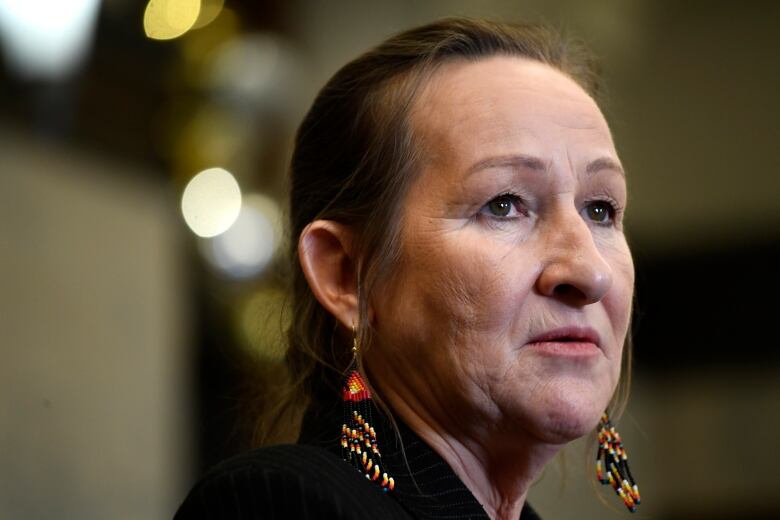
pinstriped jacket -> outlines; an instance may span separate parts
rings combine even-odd
[[[322,412],[306,414],[299,444],[271,446],[246,453],[219,464],[208,472],[194,487],[176,513],[175,520],[212,519],[344,519],[365,520],[402,519],[459,520],[488,518],[482,506],[449,466],[408,427],[398,421],[398,436],[382,414],[374,407],[383,464],[388,473],[395,477],[395,490],[386,493],[340,458],[340,426],[342,421],[340,403],[328,407],[316,406],[311,408]],[[540,520],[527,503],[520,516],[520,520]]]

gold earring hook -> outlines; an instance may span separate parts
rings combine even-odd
[[[358,348],[358,343],[356,327],[355,326],[353,322],[352,326],[353,338],[353,345],[352,350],[354,354],[357,354]]]

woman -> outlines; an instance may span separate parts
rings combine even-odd
[[[594,430],[618,387],[630,315],[635,271],[622,228],[627,184],[606,121],[593,98],[598,90],[591,59],[580,49],[540,27],[449,18],[396,36],[342,68],[320,92],[298,132],[292,163],[291,214],[294,267],[293,316],[287,360],[291,385],[289,397],[265,429],[296,422],[295,409],[305,409],[298,444],[264,448],[218,466],[199,483],[179,510],[178,517],[349,518],[537,518],[525,500],[531,483],[565,444]],[[600,474],[633,509],[639,498],[621,454],[620,440],[605,418],[601,423],[600,456],[614,455]]]

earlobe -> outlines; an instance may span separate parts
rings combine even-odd
[[[321,305],[342,323],[347,329],[357,322],[358,314],[357,280],[351,247],[353,235],[352,231],[348,226],[332,221],[318,220],[308,224],[301,233],[298,244],[298,255],[303,272],[314,295]]]

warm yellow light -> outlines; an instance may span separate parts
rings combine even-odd
[[[222,10],[224,4],[224,0],[201,0],[200,13],[192,28],[197,29],[205,26],[215,20]]]
[[[149,0],[144,15],[144,29],[147,36],[152,39],[163,40],[173,39],[185,33],[193,27],[199,16],[201,8],[201,0]]]
[[[181,208],[184,219],[193,232],[201,237],[212,237],[220,234],[227,230],[236,220],[240,212],[242,201],[241,192],[238,184],[232,174],[222,168],[211,168],[198,173],[187,185],[182,196]]]

